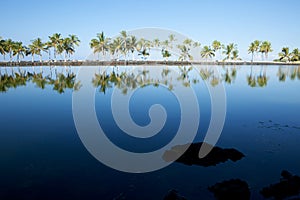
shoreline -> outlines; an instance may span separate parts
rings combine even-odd
[[[184,65],[217,65],[221,66],[228,65],[284,65],[299,66],[300,62],[291,62],[285,63],[287,62],[264,61],[253,61],[255,62],[247,61],[207,61],[209,62],[203,61],[190,61],[192,62],[186,61],[132,61],[127,61],[55,61],[57,62],[51,61],[33,61],[35,62],[30,61],[26,61],[16,62],[17,61],[9,62],[0,62],[0,66],[5,67],[16,67],[39,66],[118,66],[141,65],[167,65],[171,66]]]

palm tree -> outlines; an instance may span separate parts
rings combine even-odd
[[[12,62],[13,52],[15,46],[15,42],[10,39],[6,40],[5,39],[5,44],[4,44],[6,48],[6,50],[9,54],[10,58],[10,62]]]
[[[231,59],[236,61],[237,60],[241,60],[239,57],[238,53],[240,52],[236,49],[232,51],[232,58]]]
[[[69,55],[75,52],[75,46],[79,46],[80,42],[81,42],[78,37],[79,36],[77,36],[73,34],[69,34],[70,42],[70,46],[73,51]]]
[[[211,58],[215,56],[215,50],[214,50],[209,46],[204,46],[200,53],[202,58],[205,58],[207,62],[208,57]]]
[[[248,53],[251,53],[252,55],[251,63],[252,61],[253,63],[254,58],[254,54],[256,51],[256,44],[253,42],[252,42],[249,47],[248,49]]]
[[[181,56],[180,54],[179,60],[183,61],[184,60],[193,60],[193,58],[191,54],[190,53],[191,48],[193,44],[193,41],[190,39],[186,38],[183,42],[183,44],[181,45],[177,45],[177,47],[181,52]]]
[[[149,52],[146,51],[151,47],[151,45],[150,41],[146,40],[143,38],[141,38],[137,43],[137,44],[136,48],[139,53],[138,55],[141,55],[144,60],[148,58],[146,57],[150,55]]]
[[[262,53],[262,57],[263,55],[264,53],[267,60],[268,56],[268,53],[273,51],[271,45],[272,44],[268,41],[265,41],[261,43],[259,51],[260,52]]]
[[[112,43],[109,44],[109,49],[110,53],[113,57],[113,59],[115,59],[114,56],[116,53],[116,59],[120,58],[119,57],[119,52],[121,51],[122,47],[122,41],[120,37],[118,37],[114,39]]]
[[[2,37],[0,37],[0,54],[3,55],[3,59],[5,60],[5,56],[7,52],[6,43],[5,45],[5,40],[2,39]]]
[[[291,60],[291,53],[289,52],[289,48],[287,47],[283,47],[282,50],[283,51],[278,54],[279,56],[279,60],[282,61],[286,61],[290,62]]]
[[[221,50],[222,48],[221,42],[216,40],[215,39],[212,43],[212,49],[216,52]],[[221,56],[221,51],[220,53],[220,58]]]
[[[173,34],[171,34],[168,36],[169,40],[170,48],[173,48],[172,44],[173,46],[173,42],[177,41],[176,40],[175,35]]]
[[[20,57],[24,58],[24,56],[26,52],[26,50],[27,50],[25,46],[22,45],[22,42],[16,42],[13,50],[13,56],[17,55],[17,61],[20,62]]]
[[[257,55],[258,55],[260,48],[261,42],[262,41],[256,40],[252,43],[254,43],[254,47],[256,47],[254,49]]]
[[[168,62],[168,59],[171,55],[169,51],[165,49],[162,49],[162,55],[166,62],[167,60]]]
[[[96,39],[92,39],[90,43],[90,47],[92,48],[94,53],[98,53],[98,60],[100,60],[99,56],[100,56],[101,51],[104,57],[107,51],[108,51],[109,47],[110,38],[106,38],[103,31],[102,32],[97,34],[97,38]]]
[[[291,61],[300,61],[300,52],[298,48],[297,48],[293,50],[292,55]]]
[[[237,44],[231,43],[230,44],[223,47],[224,51],[222,52],[227,56],[223,59],[225,60],[229,60],[231,57],[232,52],[237,48],[236,45]]]
[[[129,39],[129,45],[128,46],[130,47],[128,47],[132,55],[132,60],[134,60],[134,51],[136,50],[137,44],[138,42],[136,37],[134,36],[130,36]]]
[[[129,44],[128,46],[129,42],[128,39],[127,32],[123,30],[123,31],[120,32],[121,36],[122,43],[122,47],[121,52],[122,52],[124,56],[124,60],[126,61],[126,57],[129,50]]]
[[[190,49],[189,46],[185,45],[177,45],[177,47],[181,52],[181,56],[180,54],[179,60],[183,61],[192,60],[193,60],[193,58],[191,54],[189,53]]]
[[[156,37],[153,41],[153,47],[156,48],[160,47],[161,43],[159,39],[157,38]]]
[[[70,57],[70,55],[74,53],[75,51],[73,44],[71,40],[72,39],[68,37],[63,39],[63,43],[62,48],[65,53],[64,55],[64,59],[65,63],[67,61],[67,57],[71,58]]]
[[[58,50],[58,46],[62,44],[63,39],[61,38],[61,34],[57,33],[55,33],[51,36],[49,36],[50,41],[49,41],[47,46],[50,48],[52,47],[54,51],[53,56],[54,54],[54,59],[56,62],[56,57]]]
[[[45,51],[46,51],[45,45],[46,44],[42,42],[41,38],[36,38],[38,39],[33,40],[31,45],[29,45],[30,54],[32,54],[32,62],[33,60],[34,53],[35,54],[40,56],[40,62],[42,62],[42,52]]]

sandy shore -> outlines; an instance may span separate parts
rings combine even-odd
[[[253,62],[249,61],[219,61],[221,62],[215,61],[211,61],[207,62],[203,61],[194,61],[190,62],[184,61],[125,61],[71,61],[59,61],[53,62],[45,61],[41,62],[37,61],[33,62],[29,61],[22,61],[20,62],[0,62],[0,66],[111,66],[134,65],[168,65],[172,66],[183,65],[296,65],[300,65],[300,63],[298,62],[293,62],[287,63],[283,62],[263,61],[257,61]]]

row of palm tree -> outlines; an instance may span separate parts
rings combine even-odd
[[[135,60],[135,55],[140,56],[144,61],[150,57],[150,49],[160,50],[162,58],[166,61],[171,57],[175,49],[179,52],[178,59],[181,61],[190,61],[194,59],[191,53],[192,50],[201,46],[200,43],[187,38],[180,44],[176,43],[178,39],[171,33],[166,40],[161,41],[157,38],[152,41],[142,38],[138,39],[135,35],[130,35],[125,31],[121,31],[119,35],[113,39],[105,36],[104,32],[98,33],[90,42],[90,47],[93,51],[93,53],[98,55],[98,60],[100,60],[100,56],[109,60],[130,60],[130,54],[131,56],[131,60]],[[39,56],[39,61],[42,62],[43,51],[44,52],[48,53],[48,61],[52,60],[57,61],[57,56],[63,56],[66,62],[75,51],[75,47],[79,45],[80,41],[76,35],[70,35],[64,39],[60,33],[55,33],[49,37],[48,41],[44,42],[39,38],[35,39],[27,46],[23,45],[23,43],[9,39],[2,39],[0,36],[0,51],[5,61],[6,55],[9,55],[9,61],[13,61],[14,56],[19,63],[25,56],[31,55],[33,63],[35,56]],[[221,43],[220,41],[214,40],[211,45],[207,45],[200,48],[200,56],[207,61],[217,56],[217,52],[219,52],[219,56],[224,61],[232,61],[241,60],[239,57],[239,52],[236,44],[232,43],[226,45]],[[251,61],[254,62],[254,57],[261,53],[262,59],[268,59],[268,54],[273,51],[271,43],[272,42],[255,40],[250,45],[248,49],[248,53],[253,55]],[[288,62],[295,61],[300,61],[299,48],[295,49],[290,53],[288,47],[284,47],[279,54],[279,59],[276,61],[284,61]]]
[[[64,60],[66,61],[75,51],[75,46],[79,46],[80,41],[76,35],[71,34],[67,37],[63,38],[61,34],[55,33],[51,36],[49,36],[49,41],[43,42],[41,38],[33,39],[30,44],[26,47],[22,42],[16,41],[11,40],[13,39],[2,39],[0,36],[0,54],[3,55],[4,61],[6,55],[9,54],[9,61],[12,62],[14,56],[19,63],[23,57],[31,55],[32,59],[32,62],[34,62],[34,57],[35,55],[39,56],[39,61],[42,62],[42,58],[43,52],[48,53],[49,57],[49,61],[52,60],[51,55],[51,49],[53,52],[53,56],[54,61],[57,61],[57,55],[64,54]]]

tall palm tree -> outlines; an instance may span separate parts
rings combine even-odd
[[[27,49],[26,48],[22,43],[23,42],[16,42],[13,50],[13,56],[17,55],[15,56],[17,56],[17,61],[20,62],[20,57],[23,58],[24,58],[24,56],[26,52]]]
[[[256,48],[254,48],[257,55],[258,55],[260,49],[261,41],[257,40],[255,40],[254,42],[253,40],[254,46]]]
[[[55,33],[51,36],[49,36],[49,40],[50,39],[48,44],[50,48],[51,47],[52,47],[54,52],[53,55],[54,55],[54,59],[56,62],[56,58],[58,50],[59,45],[61,45],[63,41],[63,37],[62,39],[61,34],[57,33]]]
[[[90,47],[92,48],[94,53],[98,53],[98,60],[100,60],[100,54],[101,52],[104,57],[106,53],[109,49],[109,46],[110,38],[106,38],[103,31],[102,32],[97,34],[97,38],[96,39],[92,39],[90,43]]]
[[[2,39],[2,37],[0,37],[0,54],[3,55],[3,59],[5,60],[5,56],[7,52],[6,43],[5,45],[5,40]]]
[[[222,48],[222,45],[220,41],[216,40],[215,39],[212,43],[212,48],[215,52],[220,51],[221,51]],[[221,57],[221,52],[220,53],[220,59]]]
[[[262,53],[262,57],[264,53],[267,60],[268,56],[268,53],[273,51],[271,45],[272,44],[268,41],[263,41],[265,42],[262,42],[260,46],[260,50],[258,50]]]
[[[254,42],[252,42],[249,47],[248,49],[248,53],[251,53],[252,55],[251,63],[252,61],[253,63],[254,58],[254,54],[256,51],[256,46]]]
[[[193,58],[191,54],[190,53],[190,47],[187,45],[186,45],[182,44],[184,45],[177,45],[177,47],[181,52],[179,59],[179,60],[184,61],[193,60]]]
[[[223,59],[225,60],[229,60],[231,57],[232,52],[236,49],[237,49],[237,48],[236,44],[232,43],[229,44],[223,47],[224,51],[223,49],[223,53],[227,56]]]
[[[156,37],[153,41],[153,47],[156,48],[160,47],[161,43],[159,39],[157,38]]]
[[[209,46],[204,46],[200,53],[202,58],[205,58],[207,62],[208,57],[209,58],[211,58],[215,56],[214,49],[213,49]]]
[[[172,44],[173,46],[173,42],[177,41],[176,40],[175,35],[174,34],[170,34],[168,37],[170,45],[170,48],[173,48]]]
[[[10,58],[10,62],[12,62],[13,55],[13,51],[15,46],[15,42],[10,39],[6,39],[8,40],[5,40],[5,44],[4,44],[6,48],[6,50],[9,54]]]
[[[231,59],[236,61],[237,60],[241,60],[239,57],[238,53],[240,52],[236,49],[235,48],[232,52],[232,58]]]
[[[119,52],[121,51],[122,47],[122,41],[120,37],[118,37],[114,39],[112,43],[109,44],[109,49],[111,56],[112,54],[113,59],[119,59]]]
[[[64,59],[66,63],[68,57],[69,58],[71,57],[69,56],[75,52],[74,46],[72,42],[71,38],[67,37],[65,38],[64,38],[62,47],[64,52]]]
[[[129,44],[127,32],[123,30],[123,31],[120,32],[122,43],[122,47],[121,51],[124,56],[124,60],[126,61],[126,57],[129,50],[129,45],[127,44]]]
[[[136,49],[138,41],[136,37],[131,35],[129,38],[129,43],[128,47],[132,55],[132,60],[134,60],[134,52]]]
[[[34,54],[39,55],[40,59],[40,62],[42,62],[42,54],[43,50],[45,52],[46,50],[45,45],[46,44],[42,42],[41,38],[36,38],[38,39],[33,40],[31,45],[29,45],[29,48],[33,57]]]
[[[80,42],[81,42],[78,37],[79,36],[77,36],[73,34],[69,34],[70,42],[70,46],[73,51],[68,53],[70,54],[69,55],[73,54],[75,51],[75,46],[79,46]]]

